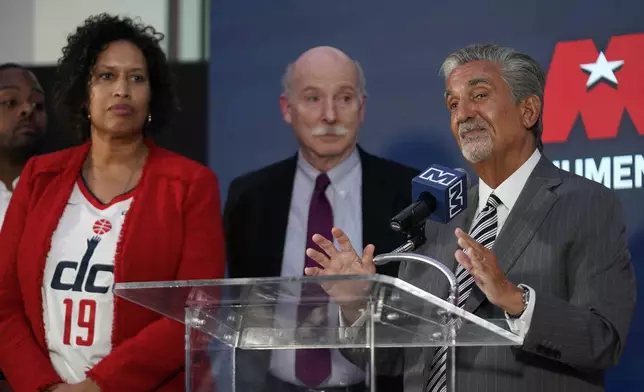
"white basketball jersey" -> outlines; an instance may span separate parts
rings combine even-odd
[[[43,301],[44,323],[49,354],[54,368],[66,383],[75,383],[86,379],[85,372],[110,353],[112,346],[113,308],[114,258],[124,218],[133,198],[132,192],[117,198],[108,205],[101,204],[89,191],[80,178],[75,186],[52,239],[50,251],[47,258],[42,290]]]

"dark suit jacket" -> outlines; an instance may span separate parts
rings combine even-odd
[[[280,276],[289,211],[296,168],[296,156],[287,159],[237,178],[230,185],[224,212],[224,226],[227,248],[229,274],[231,278],[248,277],[269,277]],[[419,171],[388,160],[377,157],[359,149],[362,168],[363,247],[369,244],[375,244],[376,254],[389,252],[405,242],[405,237],[389,229],[389,219],[411,203],[411,180]],[[379,268],[378,273],[397,276],[399,266],[390,264]]]
[[[457,392],[509,392],[516,391],[539,392],[603,392],[605,370],[617,363],[625,345],[635,304],[635,282],[620,201],[614,192],[597,183],[556,168],[550,161],[542,157],[526,184],[496,240],[493,249],[502,268],[510,282],[526,284],[535,290],[535,307],[529,331],[521,347],[463,347],[456,350]],[[478,186],[469,191],[468,210],[446,225],[430,223],[426,226],[427,244],[417,251],[444,263],[454,271],[457,264],[453,255],[457,247],[454,231],[457,226],[469,230],[478,202]],[[422,392],[427,381],[434,348],[411,348],[392,353],[388,361],[382,361],[380,372],[395,373],[404,372],[404,392]],[[447,282],[441,274],[425,265],[408,263],[401,267],[400,278],[446,299]],[[504,319],[502,309],[491,304],[479,288],[475,287],[465,305],[465,309],[484,319]]]
[[[229,274],[231,278],[250,277],[273,277],[280,276],[292,192],[296,168],[296,156],[287,159],[237,178],[230,185],[224,213],[224,226],[227,248]],[[403,243],[406,238],[390,229],[388,220],[411,203],[411,180],[420,171],[372,155],[359,148],[362,170],[362,210],[363,246],[374,243],[376,254],[389,252]],[[400,390],[400,379],[383,379],[378,383],[389,391]],[[378,273],[394,276],[398,275],[398,263],[391,263],[378,268]],[[265,356],[256,367],[267,369],[269,357]]]

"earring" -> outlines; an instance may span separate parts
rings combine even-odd
[[[152,121],[152,117],[151,114],[149,114],[147,120],[148,124],[149,123]]]
[[[89,112],[87,115],[87,119],[90,120],[91,120],[91,115]]]

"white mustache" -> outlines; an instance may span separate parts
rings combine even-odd
[[[474,130],[483,129],[487,128],[489,124],[483,120],[481,119],[477,119],[459,124],[459,137],[463,137],[466,133],[471,131]]]
[[[312,136],[326,136],[330,135],[335,136],[345,136],[350,132],[345,127],[338,125],[336,126],[319,126],[315,127],[312,131]]]

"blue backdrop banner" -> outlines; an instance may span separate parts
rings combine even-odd
[[[365,123],[361,129],[360,144],[371,152],[420,168],[435,164],[451,167],[467,167],[449,130],[449,115],[443,99],[444,81],[437,75],[440,65],[446,54],[472,43],[495,43],[516,48],[533,56],[548,72],[544,110],[545,154],[559,166],[602,183],[619,192],[626,211],[631,250],[639,282],[644,273],[644,194],[642,187],[644,172],[644,27],[637,15],[644,15],[644,2],[613,0],[537,0],[484,2],[467,0],[452,3],[415,0],[396,2],[381,0],[333,0],[318,2],[292,0],[264,1],[241,0],[213,3],[211,7],[209,133],[209,163],[220,177],[223,200],[230,181],[236,176],[293,154],[296,146],[291,129],[283,123],[279,109],[280,79],[287,64],[308,48],[320,45],[336,46],[361,62],[365,72],[369,94]],[[608,390],[614,392],[641,390],[644,383],[644,357],[639,351],[644,345],[644,320],[640,301],[622,363],[609,373]]]

